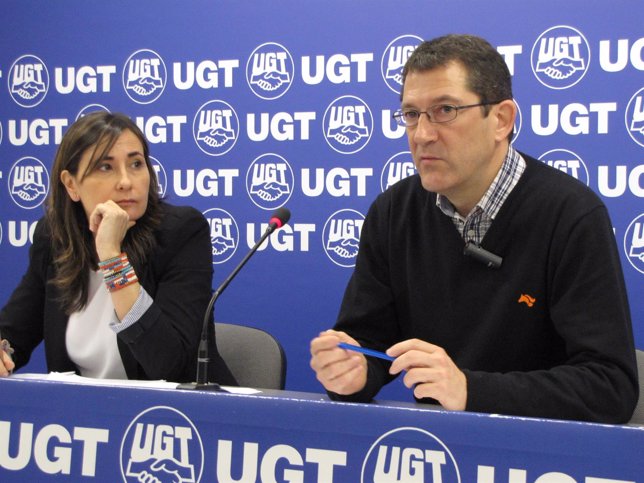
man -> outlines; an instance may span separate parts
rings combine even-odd
[[[403,72],[402,108],[393,116],[405,127],[417,172],[378,196],[365,218],[355,270],[346,290],[335,329],[323,332],[311,342],[311,367],[332,398],[353,401],[368,401],[399,373],[417,400],[440,403],[445,409],[618,423],[629,420],[638,398],[637,370],[627,296],[611,223],[605,206],[591,190],[571,177],[515,150],[510,143],[516,115],[510,74],[504,60],[487,41],[473,36],[450,35],[422,43],[409,58]],[[391,362],[337,347],[340,341],[382,351],[395,359]],[[463,253],[466,246],[483,252],[483,260]]]

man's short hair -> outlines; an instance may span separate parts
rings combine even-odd
[[[460,34],[451,34],[422,42],[414,51],[408,59],[403,70],[403,88],[401,92],[401,101],[404,88],[405,79],[410,72],[421,72],[448,65],[452,62],[457,62],[464,66],[468,75],[468,88],[480,97],[480,102],[491,102],[513,98],[510,72],[503,58],[493,46],[486,40],[477,36]]]

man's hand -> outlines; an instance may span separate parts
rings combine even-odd
[[[343,332],[329,330],[322,333],[311,341],[310,348],[312,357],[310,362],[311,368],[315,371],[317,378],[326,390],[343,395],[350,395],[363,389],[366,384],[367,376],[367,362],[364,355],[337,347],[338,343],[343,342],[359,345],[355,340]]]
[[[430,397],[437,400],[445,409],[454,410],[465,410],[467,399],[467,381],[464,374],[447,354],[443,348],[417,339],[411,339],[396,344],[389,348],[385,353],[396,358],[390,368],[390,374],[397,374],[406,370],[403,380],[406,387],[413,388],[415,397],[420,398]]]

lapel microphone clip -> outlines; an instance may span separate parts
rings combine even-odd
[[[503,259],[499,256],[488,251],[484,249],[479,245],[473,242],[469,241],[465,245],[463,253],[467,256],[470,256],[479,262],[485,265],[490,268],[498,269],[501,266]]]

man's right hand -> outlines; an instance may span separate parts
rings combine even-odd
[[[359,353],[339,348],[338,343],[343,342],[358,345],[357,341],[345,333],[328,329],[311,341],[310,347],[311,355],[310,366],[315,371],[317,378],[326,390],[342,395],[348,395],[356,393],[365,387],[367,378],[367,362],[365,356]]]

